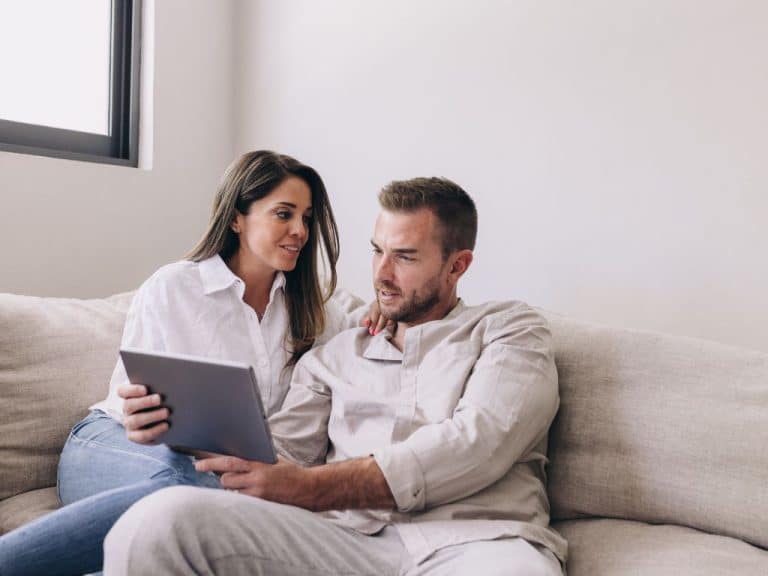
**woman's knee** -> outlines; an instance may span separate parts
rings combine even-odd
[[[68,439],[60,459],[57,480],[60,501],[67,504],[104,491],[152,479],[158,480],[166,479],[179,484],[191,484],[190,479],[195,469],[188,456],[174,452],[164,445],[146,446],[128,441],[121,425],[104,414],[74,430]]]

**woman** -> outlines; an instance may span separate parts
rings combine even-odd
[[[365,311],[352,312],[353,299],[336,296],[325,302],[317,267],[323,258],[330,274],[328,292],[335,291],[339,236],[324,184],[314,169],[286,156],[262,150],[243,155],[228,167],[216,195],[209,227],[186,260],[163,267],[139,288],[127,316],[121,346],[245,362],[255,367],[264,407],[268,415],[279,409],[286,394],[292,367],[305,352],[343,329],[354,326]],[[176,483],[219,488],[217,476],[196,472],[192,458],[155,442],[168,428],[168,412],[158,395],[148,394],[144,386],[129,384],[122,362],[118,358],[107,399],[91,407],[91,413],[73,428],[59,462],[58,489],[63,508],[0,538],[0,572],[4,574],[66,574],[101,570],[103,539],[115,521],[133,502],[154,491]],[[361,323],[376,332],[379,320],[376,307]]]

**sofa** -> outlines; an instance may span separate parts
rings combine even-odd
[[[768,354],[698,340],[601,326],[546,312],[552,328],[559,378],[561,405],[549,437],[548,489],[553,526],[569,541],[568,575],[572,576],[633,575],[768,575]],[[104,397],[115,360],[131,292],[102,299],[80,300],[0,294],[0,534],[59,507],[55,489],[57,458],[71,426],[86,414],[88,406]]]

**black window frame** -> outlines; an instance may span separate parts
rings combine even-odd
[[[0,150],[12,152],[135,167],[138,163],[139,102],[141,47],[141,0],[112,0],[112,13],[110,81],[110,129],[108,135],[97,134],[12,121],[0,118]]]

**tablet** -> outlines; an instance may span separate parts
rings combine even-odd
[[[270,463],[276,463],[276,456],[253,368],[247,364],[185,355],[152,352],[125,348],[119,351],[130,382],[145,385],[151,393],[160,393],[164,399],[163,404],[170,409],[170,429],[156,440],[181,449],[202,450]]]

